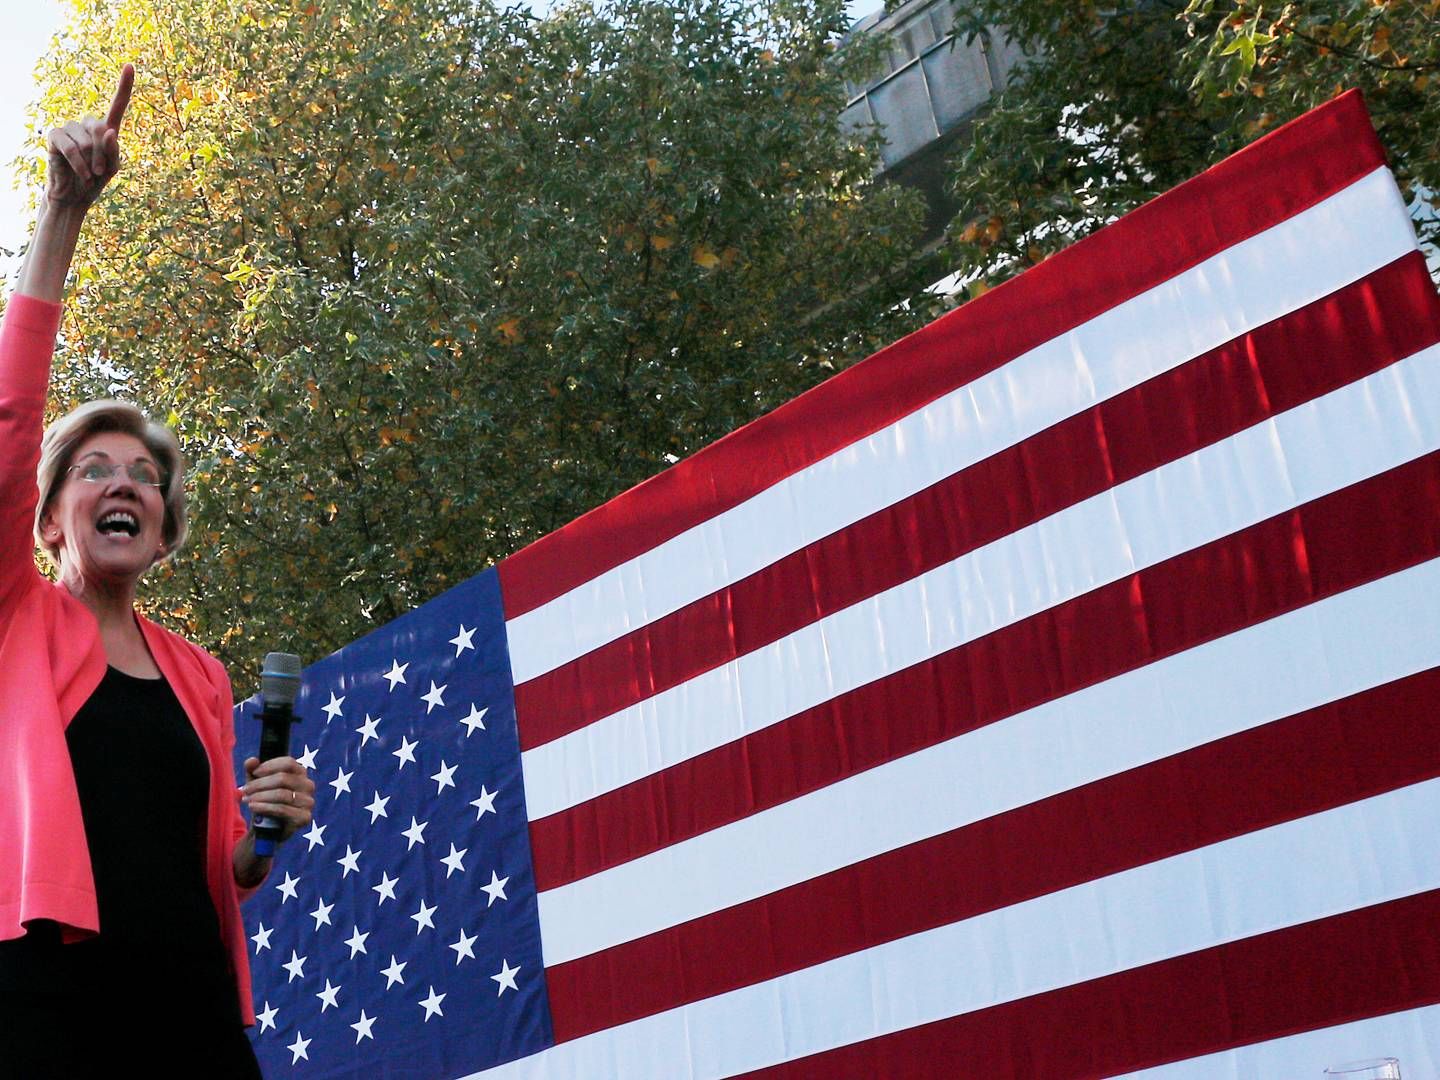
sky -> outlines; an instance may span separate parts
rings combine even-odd
[[[30,223],[26,204],[29,194],[15,189],[11,164],[20,153],[27,150],[26,110],[35,97],[34,67],[63,20],[61,0],[26,0],[23,4],[9,5],[0,35],[0,247],[15,250],[24,242]],[[849,6],[851,17],[857,19],[880,8],[884,0],[851,0]],[[0,257],[0,275],[10,272],[10,262]],[[542,10],[549,6],[544,0],[539,0],[534,6]],[[38,145],[28,151],[38,153]]]
[[[0,36],[0,247],[15,249],[28,233],[27,195],[14,188],[12,162],[26,147],[26,110],[36,95],[33,75],[36,62],[61,24],[62,10],[58,0],[28,0],[8,8]]]

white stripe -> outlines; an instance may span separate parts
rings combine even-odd
[[[1399,363],[1080,503],[857,604],[812,623],[775,642],[522,755],[527,804],[532,819],[543,818],[755,732],[835,697],[1239,529],[1440,448],[1440,346],[1434,346]]]
[[[1434,844],[1434,822],[1440,819],[1440,780],[1434,780],[1236,838],[879,946],[565,1043],[535,1056],[483,1073],[485,1077],[623,1078],[723,1077],[745,1072],[1305,922],[1440,887],[1440,845]]]
[[[997,814],[1440,664],[1440,560],[1434,560],[1153,663],[896,760],[653,853],[538,895],[546,964],[554,965],[667,928]]]
[[[1363,277],[1415,248],[1413,228],[1390,172],[1383,167],[1316,205],[1019,357],[882,430],[776,484],[746,501],[506,624],[515,682],[530,680],[704,596],[1058,422]]]
[[[1412,1080],[1440,1077],[1440,1006],[1429,1006],[1307,1032],[1127,1074],[1133,1080],[1255,1080],[1259,1078],[1301,1078],[1305,1080],[1322,1080],[1323,1069],[1359,1060],[1392,1057],[1398,1058],[1403,1079]],[[1379,967],[1369,976],[1377,980],[1402,977],[1402,973]]]

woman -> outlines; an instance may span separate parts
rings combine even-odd
[[[159,1075],[259,1076],[243,1027],[254,1022],[239,900],[264,881],[270,862],[256,855],[231,779],[231,690],[223,667],[201,649],[139,616],[133,607],[137,582],[153,563],[173,555],[186,536],[182,461],[173,436],[129,405],[98,401],[82,407],[39,434],[63,285],[86,212],[119,168],[118,131],[132,91],[134,70],[126,64],[107,118],[73,122],[48,133],[48,176],[36,228],[0,331],[0,710],[0,1075],[80,1078],[113,1071],[136,1049],[150,1052],[134,1064]],[[247,782],[238,795],[253,811],[284,822],[287,837],[310,822],[314,785],[297,761],[246,761]],[[53,586],[35,571],[33,537],[59,568]]]

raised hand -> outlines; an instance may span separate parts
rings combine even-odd
[[[108,112],[104,120],[88,117],[53,129],[47,134],[48,170],[45,196],[50,206],[83,209],[91,205],[120,168],[118,135],[122,120],[130,100],[134,81],[134,67],[127,63],[123,68]]]

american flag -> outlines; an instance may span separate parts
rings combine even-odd
[[[296,739],[320,786],[315,831],[292,840],[246,918],[255,943],[256,1046],[269,1075],[545,1078],[845,1077],[1313,1076],[1338,1060],[1395,1054],[1412,1075],[1440,1075],[1440,736],[1440,302],[1359,97],[1339,97],[1098,233],[309,669]]]

